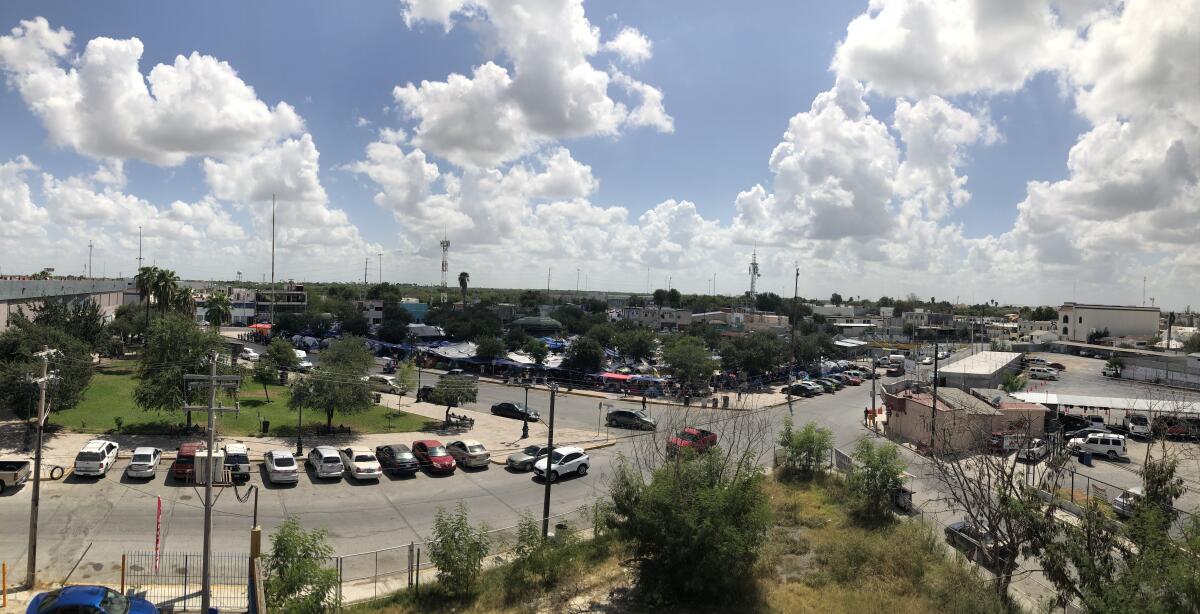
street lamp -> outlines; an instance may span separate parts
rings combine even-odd
[[[523,408],[522,417],[523,422],[521,439],[526,439],[529,437],[528,416],[529,411],[528,400],[528,394],[529,386],[526,382],[524,386],[525,394],[525,403]]]

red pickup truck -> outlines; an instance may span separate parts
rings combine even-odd
[[[667,450],[669,454],[675,454],[681,448],[690,448],[698,453],[702,453],[708,450],[717,444],[717,435],[713,432],[695,427],[685,427],[676,435],[668,439],[667,444]]]

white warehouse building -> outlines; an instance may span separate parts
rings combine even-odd
[[[1062,340],[1087,342],[1089,334],[1102,332],[1107,329],[1109,336],[1152,337],[1159,333],[1160,312],[1157,307],[1142,307],[1082,304],[1066,302],[1058,310],[1057,330]]]

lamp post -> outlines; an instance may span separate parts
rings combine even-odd
[[[528,416],[529,411],[528,396],[529,385],[527,383],[524,385],[525,395],[525,402],[522,415],[523,422],[521,439],[526,439],[529,437]]]

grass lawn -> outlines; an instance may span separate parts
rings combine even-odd
[[[137,382],[135,375],[136,365],[135,361],[122,361],[99,366],[77,407],[53,414],[50,422],[80,432],[104,433],[115,429],[115,418],[120,417],[124,420],[123,433],[158,433],[171,432],[186,422],[185,412],[161,412],[145,411],[135,406],[132,395]],[[218,431],[232,435],[259,435],[262,420],[270,421],[270,436],[295,436],[297,413],[286,406],[290,394],[285,386],[269,385],[265,394],[261,384],[246,380],[239,392],[241,412],[218,415]],[[376,406],[367,411],[349,415],[335,414],[333,425],[344,425],[359,433],[411,432],[423,428],[427,421],[425,417]],[[324,413],[311,411],[304,414],[305,432],[325,427]],[[199,422],[205,419],[203,414],[193,414],[193,420]],[[224,400],[225,405],[232,404],[232,400]]]

